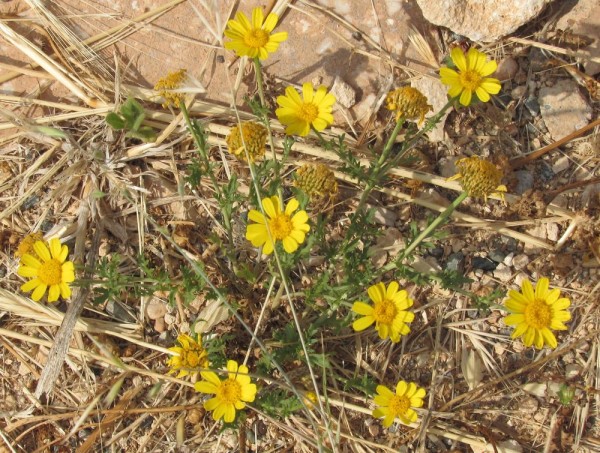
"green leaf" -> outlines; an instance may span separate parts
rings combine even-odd
[[[139,103],[133,98],[128,98],[121,108],[120,113],[127,119],[132,123],[136,120],[135,119],[141,115],[144,115],[144,110],[140,103]]]
[[[125,125],[125,122],[123,118],[116,113],[115,112],[111,112],[109,113],[108,113],[105,119],[107,124],[111,127],[116,130],[120,130],[124,129]]]

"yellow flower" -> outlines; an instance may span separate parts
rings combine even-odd
[[[41,232],[34,232],[25,236],[14,253],[15,257],[19,258],[26,254],[32,254],[35,258],[35,253],[33,250],[33,246],[36,241],[43,241],[43,236]]]
[[[406,290],[399,290],[399,284],[396,282],[391,282],[387,288],[381,282],[368,288],[368,295],[375,304],[372,306],[360,301],[353,304],[352,310],[363,317],[356,319],[353,323],[354,330],[361,331],[369,327],[375,322],[375,326],[381,339],[390,338],[393,343],[399,342],[401,335],[406,335],[411,331],[407,323],[414,321],[414,313],[406,310],[413,305],[413,300],[409,298]]]
[[[239,57],[247,56],[251,58],[258,57],[261,61],[267,58],[268,54],[276,51],[280,43],[287,39],[287,32],[271,33],[277,24],[278,16],[271,12],[263,22],[264,16],[261,8],[257,7],[252,10],[252,22],[241,12],[237,12],[235,20],[229,20],[224,35],[232,40],[224,44],[226,49],[234,50]]]
[[[455,163],[459,173],[448,179],[449,181],[461,179],[460,183],[464,191],[470,196],[476,198],[483,198],[486,202],[489,195],[498,195],[505,203],[504,194],[507,190],[505,185],[500,184],[504,174],[492,163],[477,156],[460,159]]]
[[[418,90],[409,86],[405,86],[389,92],[386,98],[386,108],[391,111],[396,111],[396,121],[402,116],[406,119],[410,120],[414,120],[418,119],[420,125],[424,120],[425,114],[432,110],[432,106],[427,103],[428,99]]]
[[[57,301],[60,295],[64,299],[68,299],[71,295],[71,290],[67,284],[74,281],[74,264],[70,261],[66,261],[68,254],[68,247],[60,243],[59,239],[54,238],[49,241],[48,247],[43,241],[36,241],[33,246],[33,250],[37,256],[27,253],[22,256],[20,266],[17,273],[23,277],[33,279],[21,285],[21,290],[25,292],[33,291],[31,296],[34,301],[39,301],[43,296],[48,288],[48,302],[52,302]]]
[[[375,396],[374,401],[379,407],[374,410],[372,414],[375,418],[385,417],[383,421],[383,427],[390,427],[395,418],[398,417],[402,423],[408,425],[417,421],[417,413],[411,408],[418,408],[423,406],[423,399],[426,394],[425,389],[419,387],[413,382],[408,383],[402,380],[397,383],[395,394],[384,385],[377,386],[377,396]]]
[[[454,47],[451,52],[451,58],[458,70],[458,72],[447,67],[440,68],[440,79],[442,83],[449,86],[448,94],[451,98],[460,95],[460,103],[465,106],[470,105],[472,98],[472,94],[475,93],[481,102],[488,102],[490,99],[490,94],[496,94],[500,91],[501,87],[499,80],[495,78],[486,77],[497,71],[497,64],[494,60],[486,61],[486,55],[473,47],[470,48],[466,55],[460,47]]]
[[[225,422],[230,423],[234,421],[237,410],[241,410],[245,407],[247,402],[253,402],[257,391],[256,384],[251,383],[251,379],[248,373],[248,368],[244,365],[238,365],[234,360],[228,360],[227,365],[228,377],[222,381],[216,373],[207,371],[201,372],[202,381],[195,383],[195,391],[208,394],[213,394],[216,396],[204,402],[204,408],[208,411],[213,411],[213,419],[218,420],[223,417]]]
[[[176,346],[168,349],[176,354],[167,360],[167,365],[171,367],[170,374],[180,371],[176,378],[180,378],[190,374],[190,372],[198,371],[202,368],[208,368],[208,363],[207,352],[202,346],[200,337],[197,342],[191,337],[185,334],[178,335],[177,341],[181,347]]]
[[[286,95],[277,97],[277,102],[280,107],[275,112],[279,120],[282,124],[287,126],[285,132],[286,134],[304,136],[308,135],[311,126],[318,131],[322,131],[329,125],[333,123],[332,108],[336,100],[335,96],[327,91],[326,86],[320,86],[315,94],[313,84],[304,82],[302,92],[302,99],[294,87],[288,86],[285,91]]]
[[[278,241],[282,241],[284,249],[287,253],[292,253],[297,250],[300,244],[304,242],[306,233],[311,229],[308,223],[308,216],[305,210],[301,210],[293,214],[299,207],[299,203],[297,199],[291,198],[283,212],[281,199],[277,196],[262,199],[262,206],[267,216],[256,210],[250,210],[248,218],[256,223],[247,225],[246,238],[256,247],[263,246],[262,253],[267,255],[272,253],[274,249],[274,243]],[[270,230],[271,238],[269,235]]]
[[[334,173],[324,164],[320,163],[314,164],[310,163],[302,166],[296,171],[294,185],[308,195],[311,199],[317,201],[320,199],[332,199],[337,195],[338,187]]]
[[[174,92],[173,90],[180,88],[183,83],[186,79],[186,69],[181,69],[177,71],[168,73],[168,75],[158,80],[154,87],[154,90],[159,92],[159,95],[163,97],[165,101],[162,105],[165,109],[172,105],[178,107],[184,98],[184,94],[179,92]]]
[[[232,127],[230,132],[226,139],[229,151],[241,161],[246,161],[246,153],[244,149],[245,145],[250,161],[253,162],[257,159],[263,157],[265,153],[265,147],[267,136],[267,129],[260,124],[252,122],[244,122],[239,125]]]
[[[568,330],[564,322],[571,320],[570,312],[566,309],[570,306],[570,300],[566,298],[560,298],[560,290],[556,288],[550,291],[548,278],[542,278],[536,283],[535,291],[528,280],[523,280],[521,292],[510,290],[505,306],[512,314],[508,315],[503,322],[507,325],[516,327],[511,336],[512,339],[523,336],[523,343],[528,347],[533,345],[540,350],[545,344],[552,348],[557,348],[557,341],[551,330]]]

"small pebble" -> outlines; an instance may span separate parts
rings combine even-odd
[[[505,257],[503,261],[504,265],[508,267],[512,266],[513,263],[514,253],[510,253]]]
[[[521,254],[517,255],[513,258],[512,263],[513,267],[517,270],[519,270],[523,269],[529,264],[530,260],[528,256],[524,254]]]
[[[163,317],[167,312],[167,304],[156,298],[152,298],[149,302],[146,307],[146,314],[150,320],[155,320]]]
[[[516,180],[516,183],[512,189],[516,194],[521,195],[533,187],[534,180],[533,173],[527,170],[514,171],[513,175]]]
[[[511,279],[512,275],[512,273],[509,267],[507,267],[504,263],[500,263],[494,271],[493,273],[494,277],[503,282],[507,282]]]
[[[552,167],[553,174],[557,174],[568,169],[570,164],[567,156],[562,156],[556,160]]]
[[[166,325],[164,317],[162,317],[155,320],[154,327],[155,331],[159,333],[165,332],[166,328]]]
[[[446,265],[446,270],[453,271],[461,273],[464,271],[464,256],[462,252],[458,252],[450,255],[447,260]]]
[[[473,268],[476,269],[480,269],[486,271],[493,271],[497,266],[497,262],[494,261],[486,257],[473,257],[471,263]]]
[[[503,261],[506,256],[507,255],[500,250],[496,249],[492,251],[488,255],[491,260],[492,260],[498,263],[503,262]]]

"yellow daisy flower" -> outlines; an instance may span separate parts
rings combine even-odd
[[[418,120],[419,125],[423,123],[426,114],[433,109],[428,100],[419,90],[409,86],[401,87],[389,92],[386,98],[386,108],[391,111],[396,111],[396,121],[402,116],[406,119],[411,120]]]
[[[238,365],[234,360],[228,360],[227,365],[228,377],[222,381],[215,372],[204,371],[200,373],[203,380],[195,383],[195,391],[208,394],[213,394],[216,396],[204,402],[204,408],[208,411],[213,411],[213,419],[216,420],[223,418],[226,423],[230,423],[234,421],[236,414],[236,410],[241,410],[246,407],[246,403],[254,401],[257,390],[256,384],[251,383],[251,379],[248,373],[248,368],[244,365]]]
[[[564,322],[571,320],[571,314],[567,309],[570,305],[570,300],[566,298],[560,298],[560,290],[556,288],[550,291],[548,278],[541,278],[536,284],[535,291],[528,280],[523,280],[521,292],[510,290],[505,304],[507,309],[512,313],[504,319],[505,325],[516,326],[510,338],[523,337],[523,343],[528,347],[534,345],[538,349],[542,349],[545,344],[552,348],[557,348],[557,339],[551,330],[568,330]]]
[[[33,246],[36,241],[43,241],[43,236],[41,232],[35,232],[26,235],[21,242],[18,247],[14,254],[18,258],[22,257],[23,255],[28,254],[34,255]]]
[[[334,199],[338,192],[338,185],[334,173],[327,165],[320,163],[308,163],[299,168],[295,174],[294,186],[298,188],[308,195],[311,200],[317,201],[321,199]]]
[[[309,134],[311,126],[317,131],[321,131],[333,123],[332,107],[336,100],[335,96],[327,91],[326,86],[320,86],[315,93],[312,83],[303,83],[302,98],[292,86],[288,86],[285,91],[285,96],[279,96],[276,101],[280,107],[275,112],[279,120],[282,124],[287,126],[285,132],[287,135],[294,135],[305,136]]]
[[[508,191],[505,185],[500,184],[504,174],[491,162],[472,155],[471,157],[460,159],[455,163],[459,173],[447,179],[450,181],[460,179],[460,183],[464,190],[470,196],[476,198],[483,198],[486,202],[489,195],[498,195],[505,203],[504,194]]]
[[[454,47],[451,52],[451,58],[459,72],[444,66],[440,70],[440,79],[442,83],[449,86],[448,93],[450,97],[460,96],[459,102],[466,107],[471,104],[473,92],[483,102],[488,102],[490,99],[490,94],[496,94],[500,91],[501,87],[499,79],[487,77],[496,71],[497,67],[497,63],[493,60],[487,61],[487,55],[472,47],[470,48],[466,55],[466,57],[461,47]]]
[[[282,241],[284,250],[288,253],[292,253],[298,249],[299,245],[304,242],[306,233],[310,230],[307,213],[303,209],[293,214],[299,208],[299,203],[297,199],[291,198],[283,211],[282,206],[282,201],[278,196],[262,199],[262,206],[267,216],[256,210],[249,211],[248,219],[256,223],[247,225],[246,238],[256,247],[263,246],[262,253],[267,255],[272,253],[274,249],[274,242]],[[270,230],[271,236],[270,238],[267,228]]]
[[[391,282],[387,288],[381,282],[368,288],[368,292],[369,296],[374,303],[373,306],[360,301],[353,304],[352,310],[363,317],[356,319],[352,325],[355,331],[361,331],[369,327],[374,323],[381,339],[390,338],[393,343],[399,342],[401,335],[406,335],[411,331],[407,324],[413,321],[415,316],[413,312],[406,310],[413,305],[413,300],[409,298],[406,290],[399,290],[399,284],[396,282]]]
[[[417,421],[417,413],[411,408],[418,408],[423,406],[423,399],[426,394],[425,389],[418,387],[417,384],[412,382],[408,383],[402,380],[397,383],[395,394],[384,385],[377,386],[376,390],[378,394],[374,399],[375,404],[379,406],[372,413],[373,417],[378,418],[384,417],[383,426],[387,428],[392,424],[397,416],[402,423],[408,425]]]
[[[171,347],[169,350],[177,353],[167,360],[167,364],[171,369],[168,374],[171,374],[180,371],[176,377],[179,378],[189,375],[191,372],[198,371],[202,368],[208,368],[208,363],[207,352],[203,347],[200,337],[196,342],[190,335],[182,334],[176,339],[180,346]]]
[[[59,239],[53,237],[47,246],[43,241],[36,241],[33,245],[33,250],[37,256],[27,253],[22,256],[21,261],[21,265],[17,272],[20,276],[32,279],[21,286],[21,290],[25,292],[33,291],[31,296],[34,301],[39,301],[43,296],[48,288],[48,302],[52,302],[57,301],[60,295],[64,299],[70,298],[71,294],[71,290],[67,284],[74,281],[74,264],[70,261],[66,261],[68,254],[68,247],[60,243]]]
[[[224,43],[226,49],[234,50],[239,57],[247,56],[251,58],[257,57],[261,60],[265,60],[268,56],[268,54],[276,51],[280,43],[286,40],[288,36],[287,32],[271,33],[277,24],[278,20],[278,16],[270,12],[265,21],[262,9],[258,7],[253,9],[252,14],[252,22],[241,12],[237,12],[235,20],[229,20],[224,35],[232,40]]]

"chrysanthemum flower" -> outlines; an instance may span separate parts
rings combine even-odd
[[[470,196],[476,198],[483,198],[486,202],[488,196],[493,194],[499,196],[504,203],[504,193],[508,191],[505,185],[500,184],[504,174],[492,163],[477,156],[460,159],[455,163],[459,173],[448,179],[449,181],[459,179],[464,191]]]
[[[389,92],[386,98],[386,107],[388,110],[396,112],[396,120],[402,116],[406,119],[411,120],[418,120],[419,124],[423,122],[426,114],[432,110],[432,106],[428,103],[428,99],[418,90],[409,86],[405,86]]]
[[[299,207],[299,203],[297,199],[291,198],[283,211],[282,207],[282,200],[277,196],[262,199],[262,206],[267,216],[256,210],[249,210],[248,219],[257,223],[247,225],[246,238],[256,247],[263,246],[262,253],[267,255],[273,253],[275,242],[282,241],[284,249],[287,253],[292,253],[298,249],[299,245],[303,243],[305,239],[305,235],[310,229],[308,223],[308,216],[305,210],[301,210],[294,214]],[[267,228],[270,230],[271,236],[270,238]]]
[[[239,125],[232,127],[230,132],[226,139],[229,151],[240,160],[246,162],[246,153],[244,149],[244,144],[251,162],[263,157],[265,153],[265,146],[268,132],[266,128],[260,124],[252,122],[243,122]]]
[[[305,136],[309,134],[311,125],[316,131],[321,131],[333,123],[332,107],[336,100],[335,96],[327,91],[326,86],[320,86],[315,93],[312,83],[304,83],[303,88],[302,99],[293,86],[288,86],[285,91],[285,96],[279,96],[276,101],[280,107],[275,112],[280,122],[286,126],[285,134],[294,135]]]
[[[310,163],[302,166],[296,171],[294,185],[305,193],[313,200],[317,201],[321,199],[332,199],[337,195],[338,187],[336,179],[334,174],[327,165],[320,163],[315,164]]]
[[[497,67],[497,63],[493,60],[487,61],[486,55],[473,47],[470,48],[466,55],[466,57],[461,47],[454,47],[451,52],[451,58],[459,72],[447,67],[440,68],[440,79],[442,83],[449,86],[448,93],[450,97],[460,96],[459,102],[466,107],[471,104],[473,92],[483,102],[488,102],[490,99],[490,94],[496,94],[500,91],[501,87],[499,79],[487,77],[496,71]]]
[[[21,261],[21,265],[17,272],[20,276],[32,279],[21,286],[21,290],[25,292],[33,291],[31,296],[34,301],[40,301],[48,288],[48,302],[52,302],[57,301],[60,295],[64,299],[68,299],[71,295],[71,290],[67,284],[74,281],[74,264],[70,261],[66,261],[68,254],[68,247],[60,243],[59,239],[54,238],[49,241],[48,247],[43,241],[36,241],[33,246],[33,250],[37,256],[27,253],[22,256]]]
[[[406,335],[411,331],[407,323],[414,321],[414,313],[406,310],[413,305],[413,300],[409,298],[406,290],[399,290],[399,284],[396,282],[391,282],[387,288],[381,282],[368,288],[368,292],[369,296],[374,303],[373,306],[360,301],[353,304],[352,310],[363,317],[356,319],[353,323],[354,330],[361,331],[369,327],[374,323],[381,339],[390,338],[393,343],[399,342],[401,335]]]
[[[516,326],[510,338],[523,337],[523,343],[528,347],[533,345],[540,350],[545,344],[552,348],[557,348],[557,339],[551,330],[568,330],[564,322],[571,320],[570,312],[566,309],[570,306],[570,300],[566,298],[560,298],[560,290],[556,288],[550,291],[548,278],[542,278],[536,283],[535,291],[528,279],[522,282],[522,292],[510,290],[508,294],[508,298],[505,305],[511,313],[504,319],[505,325]]]
[[[418,408],[423,406],[423,399],[426,394],[425,389],[418,387],[414,382],[408,383],[402,380],[397,383],[395,394],[384,385],[379,385],[376,389],[378,394],[374,399],[375,404],[379,406],[372,413],[373,417],[378,418],[384,417],[383,426],[387,428],[392,424],[397,416],[403,424],[409,425],[417,420],[417,413],[411,408]]]
[[[35,256],[35,252],[33,250],[33,246],[35,242],[39,241],[43,241],[43,236],[41,232],[35,232],[26,235],[23,239],[14,253],[15,257],[19,258],[26,254],[30,254]]]
[[[184,334],[178,335],[177,342],[181,345],[168,348],[177,354],[167,360],[167,365],[171,368],[169,374],[179,371],[177,378],[181,378],[190,374],[190,372],[198,371],[202,368],[208,368],[208,359],[207,352],[203,347],[200,337],[197,342],[191,336]]]
[[[258,57],[261,61],[267,58],[268,54],[276,51],[280,43],[286,40],[288,36],[287,32],[271,33],[277,24],[278,16],[271,12],[263,22],[264,17],[262,9],[258,7],[253,9],[252,14],[252,22],[241,12],[237,12],[235,20],[229,20],[224,35],[232,40],[224,43],[226,49],[234,50],[239,57],[247,56],[251,58]]]
[[[251,383],[251,379],[248,373],[248,368],[244,365],[238,365],[234,360],[228,360],[227,365],[228,377],[222,381],[215,372],[205,371],[201,372],[201,376],[203,380],[195,383],[195,391],[208,394],[213,394],[216,396],[204,402],[204,408],[208,411],[213,411],[213,419],[216,420],[223,418],[225,422],[230,423],[234,421],[237,410],[241,410],[246,407],[246,403],[254,401],[257,390],[256,384]]]
[[[165,109],[172,105],[178,107],[184,98],[184,94],[173,90],[180,88],[186,79],[186,69],[181,69],[177,71],[168,73],[166,76],[158,80],[153,89],[158,92],[165,100],[162,105]]]

